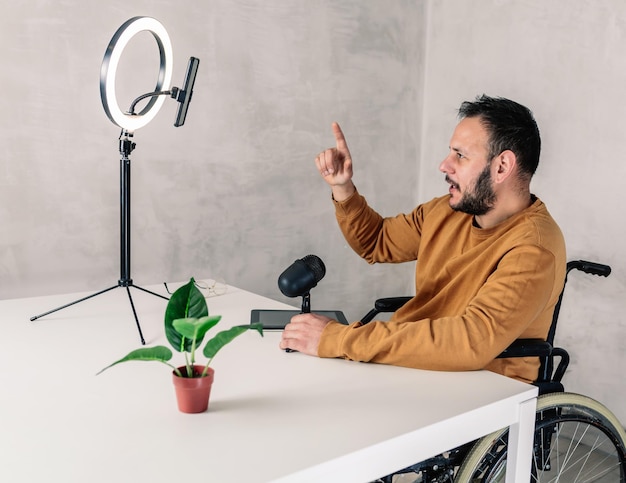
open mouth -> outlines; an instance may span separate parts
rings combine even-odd
[[[453,181],[447,176],[446,175],[445,181],[450,184],[450,190],[454,190],[459,191],[460,189],[459,185]]]

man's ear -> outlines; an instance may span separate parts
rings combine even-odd
[[[494,163],[492,177],[495,183],[501,183],[510,177],[515,170],[517,165],[516,156],[511,150],[505,150],[494,158]]]

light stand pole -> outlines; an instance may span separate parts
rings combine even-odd
[[[130,286],[166,300],[169,298],[134,284],[131,277],[131,164],[130,155],[136,145],[131,139],[133,134],[123,129],[119,139],[120,163],[120,276],[118,284],[36,316],[30,317],[32,321],[89,299],[119,287],[126,288],[127,293],[142,345],[145,341],[131,294]]]

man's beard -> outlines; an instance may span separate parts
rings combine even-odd
[[[492,180],[490,170],[490,165],[487,165],[485,169],[479,174],[476,180],[475,185],[472,191],[463,193],[461,200],[455,205],[450,207],[454,210],[476,216],[484,215],[492,209],[496,199],[496,195],[492,187]]]

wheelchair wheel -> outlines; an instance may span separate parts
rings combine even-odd
[[[554,393],[538,397],[533,456],[531,482],[568,482],[626,483],[626,432],[615,416],[602,404],[585,396],[569,393]],[[454,481],[463,483],[472,482],[496,483],[505,481],[508,429],[503,429],[480,439],[470,451],[461,466]]]

